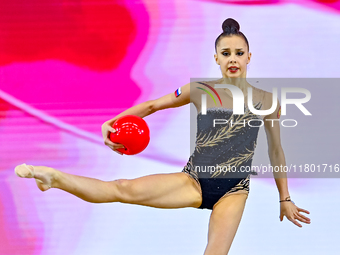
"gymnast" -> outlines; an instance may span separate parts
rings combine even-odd
[[[224,21],[222,25],[223,32],[215,39],[215,52],[214,57],[221,70],[222,78],[214,81],[191,82],[181,87],[177,90],[157,99],[144,102],[130,108],[104,123],[102,127],[102,133],[105,144],[115,152],[121,154],[117,149],[125,147],[121,144],[113,143],[108,137],[111,132],[116,132],[111,125],[120,117],[126,115],[136,115],[142,118],[164,109],[178,107],[193,103],[197,110],[197,131],[195,148],[186,165],[180,172],[165,174],[155,174],[133,179],[122,179],[107,181],[69,174],[46,166],[34,166],[23,164],[16,167],[15,172],[19,177],[28,178],[34,178],[38,187],[42,192],[54,188],[61,189],[90,203],[102,203],[117,202],[135,204],[158,208],[181,208],[190,207],[211,210],[208,234],[208,241],[204,255],[211,255],[228,254],[230,248],[241,219],[249,192],[250,175],[257,173],[241,171],[242,168],[251,167],[260,123],[264,123],[268,144],[268,152],[270,160],[272,166],[286,166],[285,159],[280,139],[280,124],[276,121],[263,121],[280,118],[280,105],[278,100],[272,98],[272,93],[256,88],[247,82],[246,78],[248,65],[251,59],[251,55],[247,38],[240,30],[238,22],[230,18]],[[243,115],[233,114],[233,99],[229,89],[223,88],[215,88],[223,103],[223,107],[218,107],[212,102],[207,102],[206,112],[202,112],[202,104],[201,99],[205,89],[214,88],[214,84],[229,84],[238,87],[247,98],[248,88],[252,89],[252,101],[256,109],[270,109],[273,104],[273,100],[277,100],[277,107],[273,113],[261,116],[252,113],[245,103],[245,111]],[[302,227],[299,221],[310,225],[310,219],[300,212],[310,214],[307,210],[300,208],[293,203],[289,195],[286,172],[274,172],[275,181],[279,192],[280,212],[280,221],[285,217],[297,226]],[[227,119],[236,122],[252,120],[252,125],[233,125],[229,124],[212,126],[213,119]],[[227,167],[237,171],[220,171]],[[218,171],[205,171],[209,169],[221,169]]]

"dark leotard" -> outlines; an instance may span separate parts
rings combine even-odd
[[[207,108],[207,115],[197,114],[197,132],[195,149],[188,162],[182,171],[190,175],[198,183],[201,188],[202,198],[202,203],[199,208],[213,209],[213,207],[221,198],[232,194],[243,193],[249,194],[249,186],[250,174],[256,174],[250,170],[259,129],[261,125],[261,117],[254,114],[245,106],[245,115],[233,115],[232,109],[220,108]],[[213,126],[213,119],[223,119],[228,120],[227,124],[222,124]],[[259,110],[263,106],[260,102],[253,106]],[[233,122],[231,126],[231,119]]]

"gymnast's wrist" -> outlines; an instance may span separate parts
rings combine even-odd
[[[294,204],[296,204],[291,200],[290,196],[286,196],[284,199],[280,199],[279,202],[282,203],[286,202],[290,202]]]
[[[279,200],[285,200],[287,197],[290,198],[290,194],[287,192],[281,192],[283,193],[279,193]]]

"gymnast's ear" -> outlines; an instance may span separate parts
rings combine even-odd
[[[249,64],[251,59],[252,53],[250,52],[249,51],[248,56],[247,64]]]
[[[219,60],[216,52],[214,55],[215,62],[219,65],[220,65]]]

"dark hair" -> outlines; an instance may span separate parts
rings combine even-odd
[[[215,52],[217,48],[217,45],[221,39],[228,36],[237,35],[243,37],[248,47],[248,52],[249,50],[249,43],[246,37],[243,33],[239,31],[240,27],[239,23],[235,20],[231,18],[228,18],[223,22],[222,27],[223,32],[219,35],[215,41]]]

